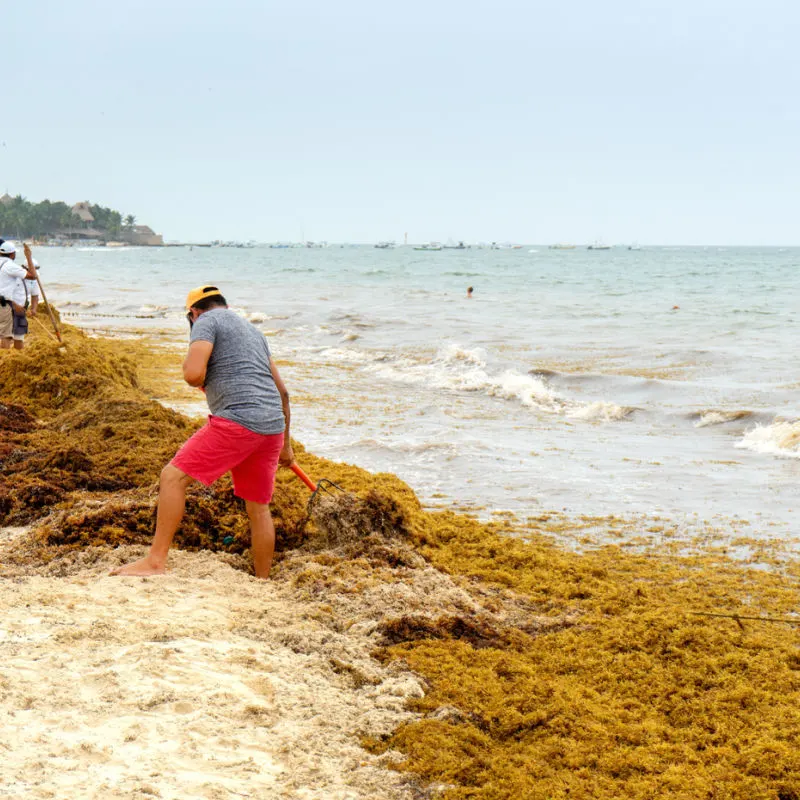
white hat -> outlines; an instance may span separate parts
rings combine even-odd
[[[35,268],[38,269],[40,268],[39,262],[34,258],[32,258],[32,262]]]
[[[8,255],[16,253],[16,248],[13,242],[7,240],[0,244],[0,254]]]

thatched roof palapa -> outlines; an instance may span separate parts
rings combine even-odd
[[[72,212],[82,220],[80,221],[88,223],[94,222],[94,217],[91,212],[89,201],[82,201],[75,204],[72,208]]]

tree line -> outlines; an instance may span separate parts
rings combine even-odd
[[[94,221],[90,223],[83,222],[72,210],[72,206],[60,201],[44,200],[38,203],[31,203],[19,194],[6,204],[0,202],[0,236],[20,240],[28,238],[42,238],[62,234],[76,234],[89,227],[101,231],[105,240],[114,240],[134,227],[137,218],[131,214],[124,216],[119,211],[98,205],[89,205]]]

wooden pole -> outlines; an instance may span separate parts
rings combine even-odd
[[[58,341],[53,333],[49,330],[46,327],[36,316],[30,318],[39,325],[49,337],[53,338],[54,340]]]
[[[45,304],[57,338],[59,342],[63,344],[63,342],[57,322],[47,300],[45,292],[37,271],[33,264],[31,249],[29,245],[25,242],[24,247],[24,251],[27,261],[29,269],[34,272],[41,296]]]

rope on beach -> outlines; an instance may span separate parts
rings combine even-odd
[[[81,317],[96,318],[94,317],[111,318],[128,319],[132,318],[137,319],[161,319],[166,317],[166,314],[119,314],[103,313],[81,312],[77,312],[61,311],[61,317]]]
[[[709,617],[734,619],[738,622],[741,620],[746,620],[782,623],[794,625],[800,625],[800,618],[778,618],[759,616],[755,616],[736,614],[693,611],[687,612],[692,615],[705,616]]]

